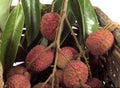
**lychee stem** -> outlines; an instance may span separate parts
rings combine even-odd
[[[58,51],[59,53],[60,45],[60,40],[62,32],[64,21],[66,17],[67,8],[68,2],[68,0],[64,0],[63,10],[62,8],[61,11],[60,15],[61,17],[60,22],[57,28],[57,32],[56,37],[54,42],[56,45],[56,52],[55,56],[56,54],[55,59],[52,75],[51,73],[50,77],[53,76],[52,81],[52,88],[54,88],[54,79],[55,81],[54,75],[56,71],[57,67]],[[49,77],[44,83],[43,85],[45,85],[49,79]]]
[[[74,32],[71,27],[71,25],[67,17],[66,19],[65,19],[67,23],[73,37],[80,52],[80,56],[81,54],[84,59],[87,65],[89,72],[90,78],[92,78],[92,75],[90,67],[86,56],[85,55],[85,54],[81,46],[76,37]]]
[[[56,70],[57,65],[56,67],[57,64],[58,54],[60,46],[60,40],[62,32],[64,21],[66,17],[67,8],[68,4],[68,0],[64,0],[63,10],[62,8],[61,11],[60,15],[61,17],[60,22],[57,28],[57,35],[55,40],[57,45],[56,48],[56,53],[54,66],[53,70],[53,74],[55,74]],[[52,88],[54,88],[54,80],[55,78],[53,76],[52,84]]]
[[[52,2],[51,11],[51,12],[55,12],[54,11],[55,4],[57,0],[55,0]]]

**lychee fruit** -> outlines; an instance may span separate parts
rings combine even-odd
[[[32,88],[41,88],[43,84],[42,82],[40,83],[39,83],[33,86],[35,87]],[[51,88],[51,85],[47,84],[44,84],[46,85],[42,88]]]
[[[92,54],[97,56],[102,55],[108,52],[112,46],[113,45],[114,39],[113,35],[109,30],[99,29],[101,30],[97,30],[97,31],[92,33],[87,37],[86,41],[86,45],[88,49],[88,51]]]
[[[71,60],[69,64],[68,62],[64,69],[63,77],[65,86],[69,88],[73,88],[77,86],[81,86],[80,85],[85,83],[87,81],[88,77],[88,66],[87,68],[86,63],[85,65],[82,61],[78,60]]]
[[[40,31],[43,36],[47,39],[51,41],[55,39],[57,27],[59,25],[60,17],[58,13],[54,12],[49,12],[51,13],[47,13],[43,15],[41,20],[40,27]]]
[[[67,64],[68,60],[72,60],[75,59],[78,53],[77,50],[72,47],[66,46],[61,48],[62,53],[60,52],[58,53],[57,66],[60,68],[63,69],[65,66]],[[64,53],[62,54],[62,53]],[[65,54],[63,55],[63,54]],[[67,59],[69,59],[67,60]],[[65,56],[64,55],[65,55]]]
[[[86,83],[88,85],[92,88],[104,88],[104,86],[102,82],[97,78],[90,78],[92,79],[88,79]]]
[[[17,75],[14,75],[8,78],[5,84],[5,88],[31,88],[31,85],[29,80],[27,80],[29,79],[24,76],[19,74],[15,74]]]
[[[55,84],[58,83],[59,85],[63,85],[63,70],[60,70],[60,69],[56,71],[55,74]],[[52,77],[49,82],[51,85],[52,83]]]
[[[42,45],[38,45],[36,46],[30,50],[30,51],[27,55],[25,61],[26,66],[28,70],[35,72],[40,72],[46,69],[52,64],[54,57],[54,53],[51,49],[44,51],[46,48],[46,46]]]
[[[25,76],[26,77],[30,80],[31,79],[31,75],[24,66],[20,65],[16,66],[15,66],[9,70],[7,74],[7,78],[8,78],[16,74],[20,74]]]
[[[70,88],[92,88],[90,86],[86,84],[81,84],[83,85],[80,85],[72,87]]]

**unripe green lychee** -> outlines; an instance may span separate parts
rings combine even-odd
[[[57,65],[58,67],[63,69],[65,66],[67,64],[68,60],[72,60],[76,58],[76,56],[78,53],[77,50],[75,50],[74,48],[70,47],[69,46],[63,47],[61,48],[61,50],[63,54],[61,54],[61,52],[58,53],[58,60],[57,60]],[[63,54],[65,54],[63,55]],[[68,58],[66,59],[66,58]],[[67,60],[67,59],[69,59]],[[64,55],[65,55],[65,56]]]
[[[46,51],[43,50],[47,47],[43,45],[38,45],[36,46],[32,49],[30,51],[27,55],[25,61],[26,66],[28,70],[30,70],[34,72],[40,72],[46,69],[52,64],[54,57],[54,52],[50,49]]]
[[[58,13],[54,12],[49,12],[51,13],[47,13],[42,16],[40,27],[40,31],[43,36],[47,39],[50,40],[54,40],[56,35],[56,30],[60,20],[60,17]]]
[[[7,74],[7,78],[8,78],[16,74],[20,74],[25,76],[26,77],[30,80],[31,79],[31,75],[24,66],[20,65],[16,66],[15,66],[9,70]]]
[[[29,80],[27,80],[29,79],[24,76],[19,74],[15,74],[17,75],[14,75],[8,78],[5,84],[5,88],[31,88],[31,85]]]
[[[99,29],[101,30],[97,30],[97,31],[92,33],[87,37],[86,41],[86,45],[90,53],[97,56],[100,55],[102,55],[109,51],[113,44],[114,40],[113,34],[108,30]]]
[[[80,85],[85,83],[87,81],[88,77],[88,66],[87,68],[86,63],[85,65],[82,61],[78,60],[71,60],[69,64],[68,62],[66,66],[65,66],[63,75],[64,81],[65,86],[69,88],[73,88],[77,86],[81,86]]]

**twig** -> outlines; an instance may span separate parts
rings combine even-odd
[[[68,25],[72,35],[76,43],[78,48],[79,48],[80,53],[83,57],[87,65],[89,72],[90,77],[92,78],[92,75],[90,67],[86,56],[85,55],[85,54],[80,44],[77,39],[73,30],[72,29],[69,21],[67,17],[66,20],[66,21]]]
[[[57,44],[56,49],[56,53],[54,66],[53,70],[53,74],[55,74],[57,62],[58,57],[58,53],[60,46],[60,40],[62,32],[64,21],[66,17],[67,8],[68,4],[68,0],[64,0],[64,2],[63,9],[62,9],[60,14],[61,16],[60,24],[59,25],[57,29],[57,35],[55,40],[56,42],[56,46]],[[53,88],[54,88],[54,78],[53,76],[52,87]]]
[[[54,12],[54,7],[57,0],[55,0],[52,2],[51,11],[52,12]]]

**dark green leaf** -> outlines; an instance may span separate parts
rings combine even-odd
[[[88,0],[72,0],[70,1],[71,5],[71,8],[74,14],[74,16],[75,16],[77,21],[79,25],[79,35],[78,39],[80,39],[80,42],[83,43],[84,46],[84,41],[87,36],[91,33],[98,29],[98,22],[95,11],[94,10],[93,6],[92,6],[90,1]]]
[[[0,27],[2,30],[3,31],[6,23],[7,17],[8,19],[9,11],[12,0],[0,0]]]
[[[71,36],[70,31],[68,24],[66,22],[65,20],[63,30],[61,37],[61,46],[63,43],[69,35],[70,34]],[[69,13],[67,13],[67,17],[71,25],[71,27],[72,27],[75,21],[75,17],[73,16],[72,12],[69,11]]]
[[[24,9],[25,19],[25,23],[27,30],[26,32],[27,42],[28,47],[36,38],[39,33],[40,18],[41,16],[40,5],[39,0],[22,0],[23,9]]]
[[[80,7],[81,5],[80,9],[81,8],[82,19],[83,25],[83,29],[85,32],[84,33],[84,37],[88,36],[89,34],[97,30],[99,26],[98,20],[96,14],[92,5],[91,4],[90,0],[78,0],[79,2]]]
[[[17,52],[19,44],[20,44],[21,34],[22,34],[22,30],[24,23],[24,16],[22,7],[21,7],[19,3],[12,11],[10,14],[10,15],[6,23],[6,25],[2,35],[2,39],[1,50],[0,59],[2,62],[6,71],[12,66],[16,57]]]
[[[58,0],[55,2],[54,11],[56,12],[60,12],[62,6],[63,0]],[[55,1],[56,0],[54,0],[54,1]]]

